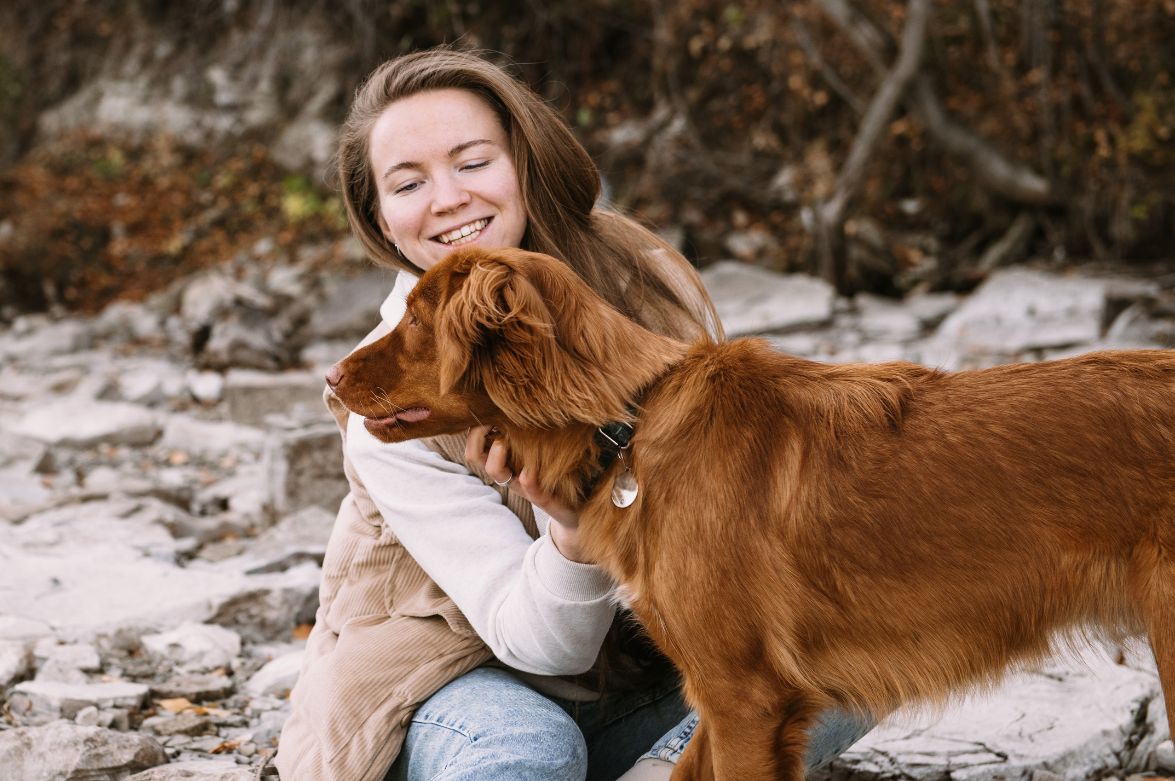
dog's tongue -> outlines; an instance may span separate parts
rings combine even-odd
[[[427,418],[430,414],[430,410],[426,408],[413,408],[395,414],[395,419],[406,422],[418,422]]]

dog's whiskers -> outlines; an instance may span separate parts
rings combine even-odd
[[[380,406],[384,412],[388,412],[390,406],[394,412],[406,412],[405,408],[401,407],[393,402],[390,398],[387,393],[382,387],[377,387],[371,394],[373,401]]]

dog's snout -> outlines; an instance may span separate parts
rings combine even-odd
[[[325,376],[325,379],[327,383],[332,389],[335,388],[342,379],[344,375],[344,373],[340,363],[336,363],[328,370]]]

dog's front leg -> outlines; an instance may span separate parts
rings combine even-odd
[[[672,777],[672,781],[802,781],[806,775],[804,760],[814,709],[810,700],[799,692],[790,692],[788,697],[771,698],[748,687],[742,689],[745,699],[717,710],[699,707],[700,722]]]
[[[715,775],[705,720],[700,720],[696,727],[671,776],[671,781],[715,781]]]

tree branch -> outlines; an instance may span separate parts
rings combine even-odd
[[[855,45],[858,50],[877,71],[886,71],[886,64],[883,54],[888,44],[887,37],[866,19],[845,0],[817,0],[819,6],[824,13],[836,23]]]
[[[1015,260],[1024,253],[1028,241],[1036,227],[1035,217],[1029,212],[1021,212],[1002,236],[985,250],[972,269],[972,273],[985,277],[997,268]]]
[[[1011,162],[986,141],[948,117],[935,95],[928,76],[922,75],[915,80],[911,94],[917,112],[932,137],[948,152],[967,161],[978,180],[991,191],[1018,202],[1035,205],[1048,205],[1056,202],[1057,196],[1049,182],[1029,168]]]
[[[914,112],[919,115],[932,138],[951,154],[964,158],[982,184],[994,193],[1018,202],[1036,205],[1055,204],[1057,196],[1049,182],[1031,169],[1010,161],[991,145],[949,117],[943,108],[928,77],[924,74],[916,77],[909,97]],[[884,34],[865,19],[843,0],[818,0],[821,7],[871,63],[879,63],[885,44]],[[881,73],[886,69],[874,65]]]
[[[842,223],[849,202],[859,189],[867,165],[879,140],[887,127],[894,110],[920,66],[929,15],[929,0],[910,0],[897,61],[883,81],[870,103],[838,179],[835,193],[822,208],[822,216],[826,224],[835,229]]]
[[[822,77],[832,90],[838,94],[853,110],[858,115],[863,115],[867,108],[863,99],[854,92],[839,76],[822,57],[807,25],[794,11],[790,16],[790,22],[798,43],[810,62],[815,65]]]

